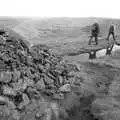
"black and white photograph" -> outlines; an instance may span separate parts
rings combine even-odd
[[[1,0],[0,3],[0,120],[120,120],[120,12],[119,14],[120,8],[119,0],[53,0]]]

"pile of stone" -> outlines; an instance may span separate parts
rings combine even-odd
[[[0,35],[0,88],[0,105],[0,110],[7,114],[7,116],[11,116],[11,114],[14,119],[20,119],[20,111],[25,110],[28,105],[30,105],[31,101],[36,100],[40,100],[44,97],[41,96],[47,96],[55,100],[64,99],[65,92],[66,93],[71,91],[71,86],[75,78],[75,72],[79,72],[79,68],[75,65],[65,63],[60,56],[54,55],[50,50],[50,48],[44,45],[35,45],[30,48],[27,46],[23,40],[12,37],[6,36],[8,37],[3,37],[6,35]]]

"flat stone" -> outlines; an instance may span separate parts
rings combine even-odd
[[[60,93],[61,92],[71,92],[71,88],[70,84],[66,84],[64,85],[59,88]]]

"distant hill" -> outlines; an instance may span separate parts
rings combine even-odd
[[[31,20],[27,20],[16,26],[12,29],[16,32],[30,41],[30,43],[36,44],[39,43],[53,43],[57,41],[58,42],[62,42],[79,41],[77,40],[82,41],[88,39],[88,37],[90,34],[90,28],[91,24],[93,24],[96,20],[99,22],[100,26],[100,32],[101,30],[100,36],[105,37],[106,37],[108,30],[109,27],[111,23],[111,21],[114,21],[115,24],[117,24],[117,33],[119,33],[120,31],[120,20],[116,19],[112,19],[96,18],[48,18],[44,19],[40,19],[34,20],[36,19]]]
[[[83,32],[82,34],[81,28],[87,25],[89,25],[93,23],[95,18],[47,18],[49,19],[35,20],[29,20],[24,22],[20,24],[14,28],[12,29],[15,31],[26,38],[32,43],[39,43],[56,42],[66,42],[70,41],[70,39],[74,40],[75,39],[81,36],[82,36]]]
[[[95,18],[94,17],[88,18],[44,18],[40,19],[26,18],[15,18],[3,17],[5,18],[0,18],[0,28],[6,28],[10,30],[19,36],[33,44],[37,44],[39,43],[43,44],[56,43],[64,43],[80,41],[82,42],[87,41],[87,43],[90,35],[90,30],[91,24],[92,24],[97,21],[99,22],[100,26],[100,36],[102,37],[106,37],[108,32],[108,29],[112,21],[117,25],[117,33],[120,37],[120,21],[119,19],[115,19]]]

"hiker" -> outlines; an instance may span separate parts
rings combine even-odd
[[[111,24],[109,28],[108,37],[107,35],[107,40],[109,40],[110,35],[112,35],[114,42],[115,40],[115,28],[114,24]]]
[[[97,22],[93,24],[91,30],[91,36],[89,41],[89,45],[91,45],[91,42],[94,37],[96,45],[98,44],[98,40],[99,28],[99,24]]]

